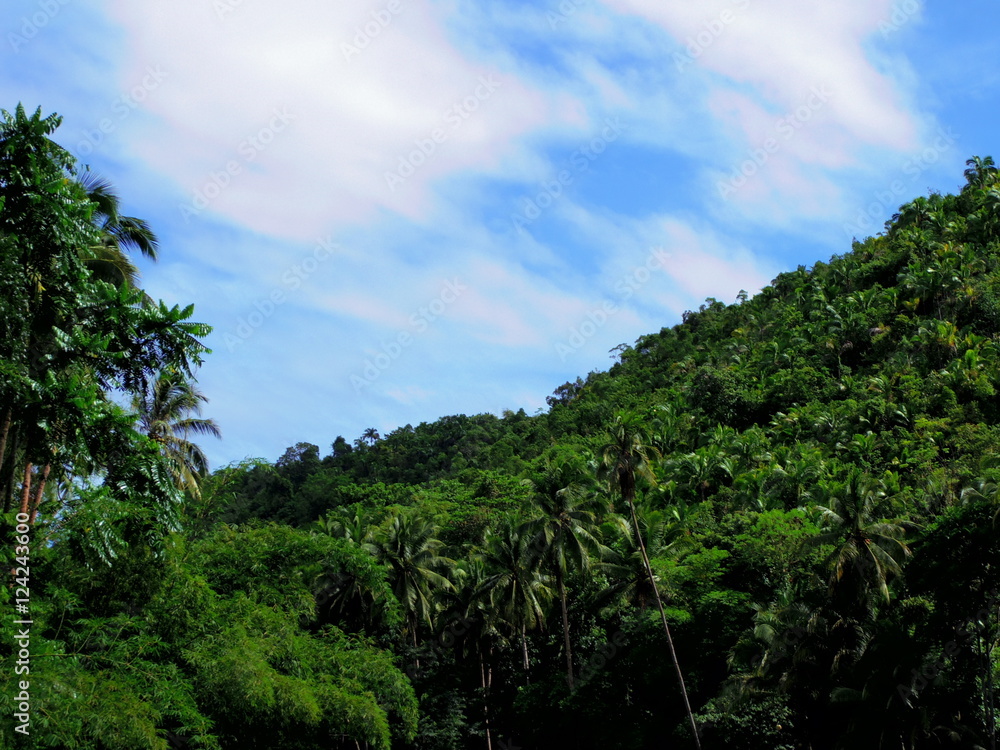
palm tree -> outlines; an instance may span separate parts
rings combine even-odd
[[[168,461],[171,472],[178,487],[191,493],[195,498],[199,498],[201,480],[208,472],[208,461],[202,449],[188,438],[194,435],[207,435],[220,438],[222,434],[214,420],[200,418],[202,403],[208,401],[194,382],[186,379],[177,370],[160,373],[144,390],[133,397],[132,408],[136,416],[137,429],[158,444],[162,454]]]
[[[441,593],[443,606],[440,618],[439,641],[445,646],[454,648],[458,656],[464,659],[474,655],[478,662],[483,709],[483,716],[487,750],[492,750],[492,737],[490,699],[493,677],[492,656],[496,647],[505,645],[505,641],[497,628],[500,618],[490,602],[490,592],[486,584],[489,574],[482,557],[473,557],[456,562],[453,589]]]
[[[316,521],[317,528],[327,535],[360,545],[370,542],[372,538],[372,530],[371,519],[359,511],[359,505],[352,506],[340,506],[331,510],[327,514]]]
[[[831,590],[846,581],[853,582],[861,595],[875,589],[888,603],[889,595],[887,583],[890,576],[902,574],[900,560],[910,555],[910,551],[904,541],[908,526],[898,523],[875,520],[877,505],[886,495],[883,484],[859,470],[853,470],[846,481],[832,487],[830,506],[817,506],[824,532],[813,540],[813,544],[833,544],[834,548],[825,561],[831,571],[830,584]]]
[[[444,545],[437,537],[438,529],[435,524],[413,512],[403,512],[395,516],[387,528],[375,534],[373,540],[363,545],[388,568],[390,584],[397,599],[403,606],[414,648],[417,648],[417,630],[421,621],[425,623],[433,630],[433,620],[436,610],[436,595],[438,591],[448,591],[453,587],[448,575],[455,562],[439,554]]]
[[[529,671],[529,665],[526,632],[538,628],[545,628],[544,608],[553,596],[548,577],[540,573],[537,566],[537,556],[533,552],[528,535],[510,521],[505,521],[496,529],[487,529],[480,557],[490,573],[480,587],[480,593],[487,594],[494,610],[521,639],[524,672]]]
[[[125,283],[133,287],[137,286],[139,271],[128,256],[128,252],[136,252],[152,260],[156,260],[158,252],[158,238],[145,220],[122,215],[118,196],[114,192],[111,183],[91,172],[86,172],[78,181],[87,198],[94,206],[92,220],[100,234],[99,241],[85,250],[84,259],[96,278],[116,284]]]
[[[818,681],[808,674],[808,665],[814,660],[810,651],[808,658],[804,655],[810,648],[810,641],[819,619],[804,600],[802,592],[791,585],[777,591],[774,601],[769,605],[752,603],[754,628],[740,638],[731,652],[728,660],[731,667],[744,672],[733,680],[740,692],[773,683],[781,690],[804,695],[815,692],[819,687]]]
[[[972,484],[963,487],[960,493],[960,497],[962,504],[970,504],[979,500],[990,502],[995,504],[998,499],[998,486],[996,483],[983,478],[979,478]],[[993,517],[995,524],[1000,511]]]
[[[967,168],[964,173],[968,187],[976,187],[984,189],[997,179],[998,169],[992,157],[988,156],[984,158],[974,156],[966,161]]]
[[[635,535],[634,530],[628,522],[620,516],[611,517],[608,524],[621,539],[624,553],[620,558],[604,566],[613,582],[597,597],[600,607],[618,599],[623,599],[642,610],[655,600],[654,586],[649,579],[641,551],[644,546],[648,554],[655,556],[676,555],[688,547],[685,526],[679,509],[675,507],[665,510],[653,510],[647,503],[636,507],[636,515],[642,536],[641,546]]]
[[[672,662],[675,668],[686,711],[696,747],[700,750],[700,739],[674,646],[672,637],[636,515],[635,502],[637,477],[656,483],[651,466],[651,457],[656,455],[655,449],[650,447],[639,416],[631,412],[619,412],[614,419],[608,441],[600,448],[601,464],[601,475],[607,480],[612,491],[617,492],[629,507],[633,527],[647,575],[651,584],[664,629]]]
[[[588,572],[593,558],[605,557],[606,548],[600,543],[597,513],[601,510],[595,495],[588,496],[576,480],[581,476],[568,461],[546,464],[543,474],[534,480],[535,493],[533,499],[535,518],[525,525],[525,531],[531,539],[529,550],[533,560],[548,562],[555,575],[558,595],[560,599],[567,669],[567,680],[570,691],[574,690],[574,680],[565,577],[573,570]]]

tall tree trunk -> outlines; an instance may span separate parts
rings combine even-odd
[[[6,454],[6,448],[12,420],[12,406],[8,406],[0,423],[0,466],[3,465]]]
[[[561,604],[563,629],[564,633],[564,644],[566,656],[568,685],[571,692],[574,690],[574,680],[573,665],[569,627],[567,601],[567,597],[562,572],[557,563],[556,570],[557,583]]]
[[[701,750],[700,739],[697,726],[690,704],[682,672],[680,668],[668,623],[649,560],[638,522],[634,504],[634,499],[630,494],[626,499],[629,506],[634,528],[644,564],[657,604],[666,636],[671,657],[676,673],[696,747]]]
[[[479,663],[481,680],[481,684],[483,691],[483,698],[484,722],[486,734],[486,738],[487,750],[492,750],[491,732],[489,710],[488,685],[486,678],[486,672],[482,653],[480,650],[479,655]]]
[[[31,505],[29,520],[29,525],[34,525],[40,503],[41,503],[45,486],[51,470],[51,463],[47,463],[44,467],[36,489],[34,493],[34,499]]]
[[[414,662],[416,671],[419,672],[420,666],[419,658],[417,656],[417,646],[418,648],[417,639],[416,626],[414,623],[411,629],[413,646],[414,648]]]
[[[29,501],[31,488],[31,484],[33,464],[29,461],[26,464],[24,476],[21,502],[20,507],[20,513],[27,515],[29,508]]]
[[[526,626],[522,623],[521,632],[521,637],[523,660],[523,666],[526,673],[529,671],[529,665],[528,652],[526,638]]]
[[[6,513],[10,511],[13,505],[17,474],[17,456],[19,445],[19,430],[15,426],[11,440],[9,454],[4,461],[0,462],[0,491],[4,492],[3,501],[3,512]]]

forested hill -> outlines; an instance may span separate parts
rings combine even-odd
[[[621,348],[617,365],[556,388],[547,413],[447,417],[382,436],[371,428],[352,443],[338,436],[324,457],[317,446],[300,442],[272,465],[261,460],[221,470],[208,480],[198,523],[252,529],[265,521],[339,539],[380,563],[404,616],[392,646],[416,690],[420,715],[414,747],[647,748],[669,746],[753,749],[992,747],[997,731],[994,690],[1000,644],[998,500],[1000,428],[1000,177],[991,159],[971,159],[958,195],[929,195],[903,205],[879,236],[866,239],[841,256],[782,274],[760,293],[728,305],[712,299],[677,325]],[[359,625],[363,605],[321,605],[324,616]]]
[[[786,478],[798,470],[836,477],[852,466],[878,477],[890,470],[908,499],[921,503],[946,501],[985,472],[984,457],[996,443],[996,387],[1000,379],[1000,243],[1000,190],[994,186],[996,169],[989,160],[970,160],[966,186],[959,195],[931,195],[902,206],[883,234],[858,243],[846,254],[780,275],[757,295],[730,305],[711,299],[677,324],[620,349],[620,362],[604,373],[593,373],[556,388],[546,414],[457,415],[380,435],[372,428],[350,444],[339,436],[322,459],[318,446],[302,443],[288,449],[271,472],[259,469],[238,483],[223,519],[236,522],[255,517],[305,524],[332,508],[355,501],[408,505],[431,497],[468,504],[519,492],[507,479],[520,477],[547,451],[595,449],[617,410],[635,411],[645,419],[670,467],[667,478],[678,499],[712,500],[736,508],[793,507],[799,499]]]
[[[729,305],[711,300],[676,326],[642,338],[611,369],[556,388],[547,413],[459,416],[329,445],[294,445],[274,464],[259,458],[209,472],[197,439],[219,433],[194,378],[210,328],[192,321],[193,307],[169,307],[144,293],[133,254],[157,257],[156,236],[143,220],[125,215],[110,183],[78,170],[72,156],[50,139],[61,119],[18,108],[0,117],[0,563],[14,574],[0,593],[8,624],[0,629],[0,746],[44,750],[578,750],[863,750],[997,747],[996,681],[1000,656],[1000,459],[1000,174],[990,158],[970,160],[960,194],[916,199],[901,208],[884,233],[829,261],[781,275],[757,296]]]

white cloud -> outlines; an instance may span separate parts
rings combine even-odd
[[[747,249],[734,244],[731,239],[725,240],[702,228],[698,229],[674,219],[665,219],[661,224],[669,254],[664,260],[665,270],[686,294],[688,298],[699,302],[709,297],[715,297],[726,303],[732,302],[740,289],[754,294],[770,282],[773,276],[770,262],[757,258]]]
[[[259,231],[306,240],[322,231],[332,221],[370,220],[376,207],[388,208],[416,219],[426,215],[431,200],[430,181],[458,171],[503,174],[505,156],[519,151],[519,137],[566,114],[564,102],[552,105],[526,82],[461,56],[445,36],[433,6],[424,0],[399,0],[397,14],[388,13],[385,2],[336,5],[290,2],[280,8],[245,1],[220,18],[204,0],[182,0],[167,4],[117,1],[111,7],[132,41],[132,59],[124,75],[159,64],[169,75],[147,106],[167,125],[136,144],[137,151],[189,194],[198,189],[218,194],[209,208]],[[221,191],[211,187],[232,160],[240,171]],[[386,172],[408,173],[407,159],[415,169],[404,180],[387,185]],[[276,112],[286,112],[291,121],[269,136]],[[250,138],[263,133],[270,141],[258,149]],[[392,18],[383,28],[373,18],[373,14]]]
[[[919,111],[914,76],[903,58],[886,53],[878,29],[892,15],[892,0],[799,3],[794,0],[708,0],[696,3],[664,3],[657,0],[606,0],[604,6],[643,20],[668,33],[676,46],[640,47],[634,54],[646,57],[647,66],[612,63],[611,50],[626,53],[613,37],[604,39],[604,66],[621,89],[611,88],[603,78],[584,67],[604,103],[629,99],[630,136],[698,160],[706,204],[716,215],[732,220],[792,228],[798,219],[817,220],[844,212],[852,200],[847,192],[859,174],[890,168],[898,156],[921,148],[937,125]],[[720,183],[739,182],[739,189],[720,196]]]
[[[763,104],[780,111],[797,107],[814,87],[826,87],[832,91],[830,107],[837,124],[861,142],[873,142],[895,149],[914,145],[916,133],[910,114],[904,109],[892,80],[877,70],[866,57],[863,43],[891,13],[892,0],[821,0],[807,4],[792,0],[709,0],[697,3],[662,3],[655,0],[608,0],[608,5],[621,11],[635,13],[667,29],[680,42],[693,45],[697,66],[719,74],[736,83],[751,86]]]

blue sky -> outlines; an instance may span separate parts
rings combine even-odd
[[[298,440],[317,443],[325,455],[337,434],[354,440],[367,426],[385,432],[448,414],[539,410],[557,385],[610,365],[609,349],[674,323],[710,296],[731,303],[742,288],[753,294],[780,272],[850,250],[851,238],[876,233],[901,204],[929,191],[956,191],[968,156],[996,155],[1000,42],[989,33],[1000,18],[996,2],[732,0],[551,0],[542,3],[403,0],[343,3],[248,0],[11,1],[0,46],[0,107],[26,106],[64,115],[58,141],[117,186],[129,213],[148,219],[162,238],[161,261],[142,265],[147,290],[170,303],[195,303],[198,319],[215,327],[199,380],[225,439],[205,446],[215,466],[254,455],[273,460]]]

